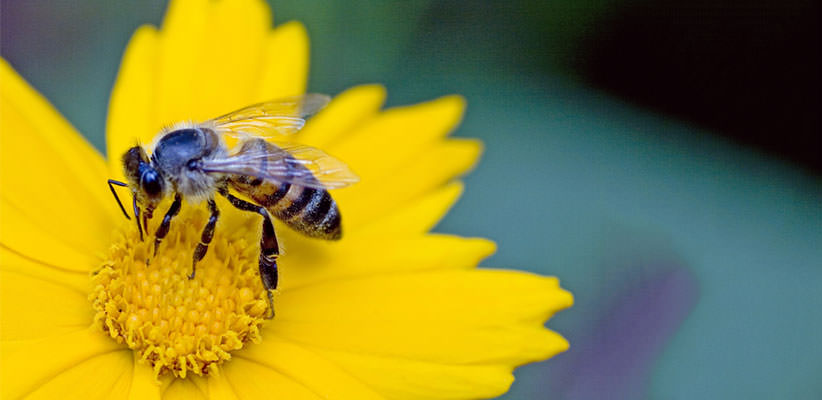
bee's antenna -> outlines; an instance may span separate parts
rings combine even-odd
[[[127,213],[116,192],[113,187],[113,185],[121,186],[124,187],[128,186],[126,183],[111,179],[109,179],[108,182],[111,192],[115,198],[121,210],[127,219],[131,219],[130,218]]]
[[[143,241],[143,232],[142,227],[140,221],[140,210],[137,204],[137,199],[135,195],[133,198],[133,206],[135,218],[139,233],[140,233],[140,240]]]

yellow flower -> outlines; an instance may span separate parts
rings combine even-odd
[[[557,280],[515,271],[476,269],[477,264],[495,250],[493,242],[427,233],[457,199],[463,187],[452,179],[472,167],[481,149],[475,140],[444,138],[462,118],[463,99],[452,96],[413,106],[380,111],[385,94],[380,86],[358,86],[339,95],[299,133],[295,141],[322,148],[344,161],[362,177],[359,184],[331,192],[341,207],[345,236],[339,243],[308,239],[278,224],[277,233],[287,252],[280,258],[281,284],[276,299],[277,318],[266,322],[265,294],[256,272],[260,220],[221,203],[222,214],[211,249],[192,280],[185,278],[207,212],[187,203],[156,258],[149,260],[147,242],[140,242],[135,225],[123,219],[104,182],[121,176],[120,155],[135,142],[148,143],[163,125],[183,120],[204,120],[254,102],[300,94],[305,90],[308,56],[306,33],[301,25],[290,22],[270,31],[269,11],[262,1],[177,0],[172,2],[162,28],[141,27],[127,49],[111,98],[107,129],[107,162],[50,105],[3,61],[0,65],[0,333],[0,393],[1,397],[80,398],[485,398],[503,394],[513,381],[513,367],[547,358],[568,348],[568,342],[542,325],[554,312],[572,305],[572,295],[559,288]]]

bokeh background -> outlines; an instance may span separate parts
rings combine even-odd
[[[355,84],[377,82],[387,85],[390,105],[408,104],[451,93],[464,94],[470,106],[457,136],[480,137],[488,147],[482,162],[466,179],[467,192],[437,231],[493,238],[500,251],[483,264],[490,267],[510,267],[558,276],[576,296],[576,305],[548,323],[571,340],[571,350],[549,361],[523,367],[506,399],[822,399],[822,174],[820,2],[809,0],[765,1],[623,1],[619,0],[553,1],[351,1],[283,0],[272,2],[276,24],[295,19],[305,23],[312,41],[310,91],[335,94]],[[160,0],[133,2],[47,0],[1,1],[0,6],[0,53],[102,151],[107,100],[125,44],[139,24],[160,24],[166,4]]]

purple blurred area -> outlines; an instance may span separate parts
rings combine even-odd
[[[674,262],[660,262],[643,268],[651,271],[637,281],[620,287],[610,304],[604,306],[602,314],[592,318],[592,323],[584,337],[576,337],[561,371],[556,371],[550,378],[555,384],[551,386],[556,390],[554,398],[568,400],[601,399],[638,399],[646,397],[654,363],[698,301],[699,291],[696,279],[692,272],[685,267]]]

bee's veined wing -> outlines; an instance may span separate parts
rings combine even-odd
[[[321,150],[308,146],[289,143],[276,143],[277,151],[247,150],[219,159],[201,161],[200,167],[202,171],[251,176],[280,183],[287,183],[319,189],[334,189],[344,187],[355,183],[360,179],[343,162],[327,154]]]
[[[321,94],[310,93],[304,95],[286,98],[257,104],[246,107],[216,118],[210,121],[214,124],[218,133],[237,138],[255,136],[265,138],[273,138],[279,136],[292,134],[302,129],[308,117],[316,113],[327,105],[330,100],[329,96]]]

